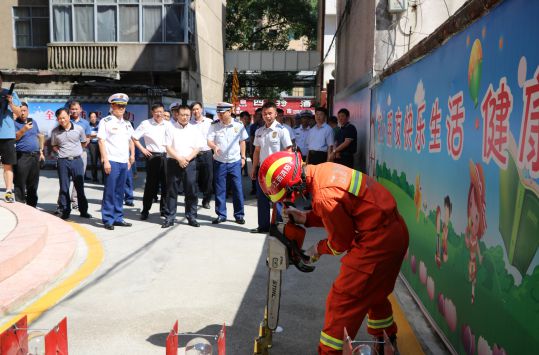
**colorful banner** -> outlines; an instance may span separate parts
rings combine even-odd
[[[315,99],[309,99],[301,98],[293,97],[295,98],[289,97],[274,101],[277,107],[283,109],[285,115],[295,115],[300,113],[305,110],[310,111],[314,114],[315,104]],[[253,115],[258,108],[262,107],[267,100],[263,99],[251,98],[240,98],[236,107],[236,115],[243,111],[247,111]]]
[[[45,102],[39,101],[35,101],[30,98],[27,101],[29,108],[29,117],[36,121],[41,132],[46,136],[45,155],[47,161],[51,161],[55,160],[50,145],[50,133],[57,125],[55,114],[56,110],[66,106],[69,101],[51,101]],[[144,104],[132,104],[127,106],[125,117],[133,123],[135,128],[144,120],[148,118],[148,105]],[[83,111],[81,116],[87,120],[90,112],[96,112],[99,119],[108,115],[110,104],[106,103],[85,103],[81,101]]]
[[[539,48],[535,37],[539,34],[536,17],[539,12],[539,1],[506,0],[472,25],[420,60],[386,79],[373,89],[371,111],[373,149],[370,153],[378,179],[393,193],[410,231],[410,247],[401,271],[432,318],[458,353],[471,354],[517,354],[534,353],[539,346],[539,108]]]

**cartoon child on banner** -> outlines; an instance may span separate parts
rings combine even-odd
[[[485,232],[487,227],[486,222],[485,181],[482,167],[479,163],[475,164],[471,161],[469,162],[470,176],[471,180],[467,199],[468,203],[467,207],[468,223],[465,235],[465,243],[470,253],[470,258],[468,267],[469,275],[469,280],[472,285],[471,303],[473,304],[475,300],[475,289],[477,269],[477,257],[481,264],[483,258],[480,252],[479,242]]]
[[[452,204],[449,196],[445,196],[444,201],[444,219],[442,231],[442,248],[441,253],[443,261],[447,263],[448,257],[448,238],[449,224],[451,216],[452,210]]]

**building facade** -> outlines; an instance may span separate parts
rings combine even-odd
[[[0,12],[5,20],[0,23],[0,68],[4,74],[4,82],[16,82],[16,90],[20,97],[30,103],[30,112],[34,114],[38,111],[44,115],[56,106],[63,105],[68,99],[77,99],[82,102],[85,113],[96,110],[103,115],[107,114],[106,98],[113,92],[124,92],[130,96],[133,109],[134,120],[138,121],[148,117],[148,108],[153,102],[178,100],[214,103],[222,99],[224,74],[223,31],[224,1],[204,0],[193,1],[189,0],[5,0],[0,2]]]

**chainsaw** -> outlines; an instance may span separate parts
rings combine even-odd
[[[268,240],[268,256],[267,260],[268,272],[267,300],[263,322],[260,324],[259,335],[255,340],[255,347],[254,354],[268,354],[268,349],[271,348],[272,336],[272,332],[277,328],[278,324],[281,293],[282,272],[288,268],[290,264],[294,265],[300,272],[310,272],[314,271],[315,267],[308,264],[310,257],[305,254],[302,248],[306,232],[304,228],[295,224],[291,217],[289,223],[280,223],[276,222],[276,216],[277,212],[274,204]]]

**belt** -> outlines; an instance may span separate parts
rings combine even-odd
[[[22,155],[31,156],[40,156],[40,152],[39,151],[35,152],[24,152],[18,151],[17,154],[19,156],[24,156]]]
[[[205,150],[207,151],[202,151],[197,154],[197,156],[200,156],[211,153],[213,151],[211,150]]]
[[[154,152],[150,152],[152,155],[153,156],[165,157],[166,155],[166,153]]]
[[[80,156],[75,156],[73,157],[67,157],[57,158],[59,159],[70,160],[74,160],[79,159],[82,157]]]

